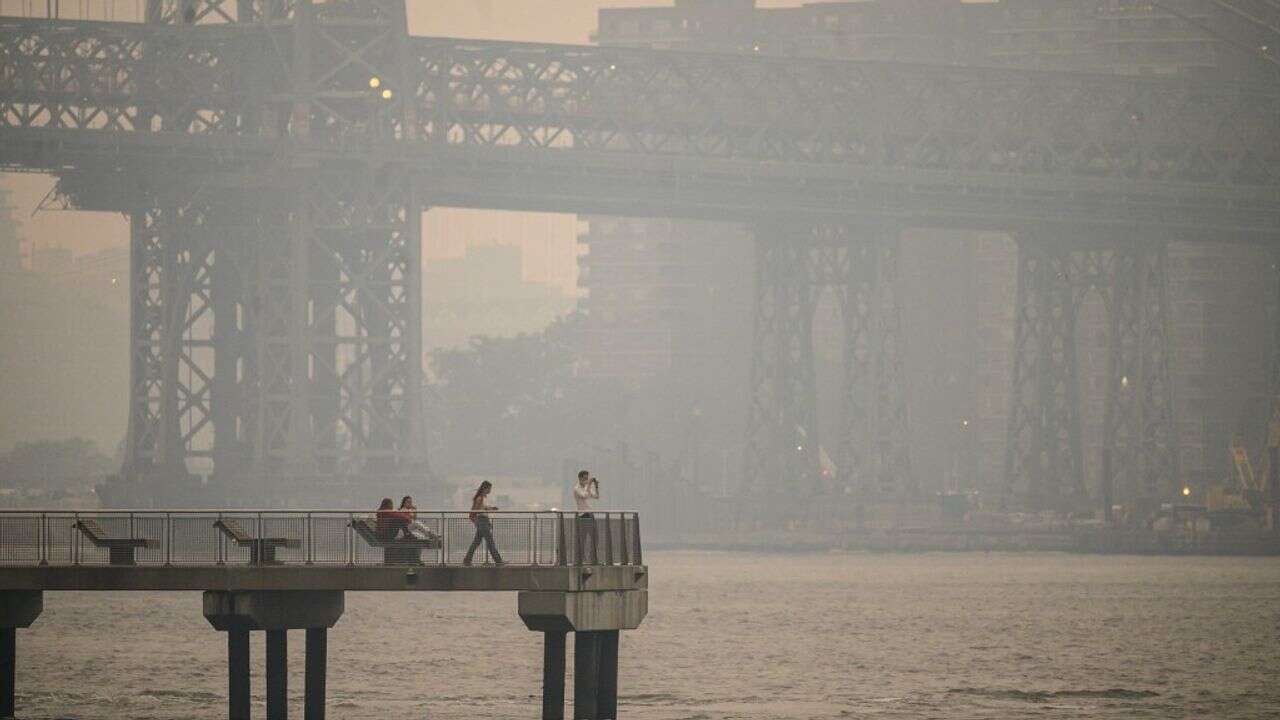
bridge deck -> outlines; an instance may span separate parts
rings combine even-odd
[[[393,118],[369,93],[367,72],[354,73],[322,100],[343,110],[320,122],[262,124],[261,117],[292,118],[294,90],[277,54],[289,38],[264,25],[192,28],[0,18],[0,168],[67,174],[86,173],[92,192],[70,193],[79,204],[133,207],[99,195],[120,176],[179,175],[207,184],[211,175],[229,175],[234,186],[267,180],[284,189],[289,169],[360,163],[399,164],[410,168],[427,204],[727,219],[782,212],[999,228],[1050,221],[1140,227],[1204,237],[1241,236],[1272,239],[1279,233],[1280,97],[1274,89],[1164,79],[800,58],[764,57],[406,37],[397,59],[368,60],[389,77],[405,78]]]
[[[0,589],[13,590],[277,590],[564,591],[645,589],[648,577],[642,559],[638,518],[634,513],[601,512],[586,520],[571,513],[490,513],[494,538],[505,565],[495,564],[481,544],[469,566],[465,563],[476,529],[466,512],[419,512],[413,531],[420,539],[406,540],[401,530],[393,540],[368,533],[377,523],[373,512],[333,511],[21,511],[0,511]]]

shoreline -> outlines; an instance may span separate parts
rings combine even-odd
[[[758,534],[736,532],[713,535],[669,534],[646,538],[646,550],[685,550],[787,554],[843,552],[864,552],[881,554],[943,552],[1059,552],[1090,555],[1223,556],[1280,557],[1280,533],[1208,534],[1193,536],[1151,531],[1085,530],[982,530],[963,528],[923,528],[910,530],[856,531],[826,534],[810,532],[781,532]]]

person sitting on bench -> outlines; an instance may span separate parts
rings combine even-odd
[[[409,522],[404,530],[406,538],[410,539],[423,540],[430,538],[435,534],[423,524],[416,520],[416,509],[411,496],[406,495],[402,499],[399,509],[399,512],[405,513],[408,517]]]
[[[412,539],[408,529],[409,524],[413,521],[413,513],[395,510],[393,500],[389,498],[382,498],[376,517],[376,535],[382,542],[390,542],[396,540],[403,532],[408,538]]]

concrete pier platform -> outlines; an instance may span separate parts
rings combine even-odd
[[[289,632],[305,631],[304,719],[325,720],[328,630],[342,618],[346,591],[425,592],[518,592],[518,610],[528,629],[544,633],[543,718],[564,718],[566,637],[575,633],[575,720],[611,720],[617,716],[619,632],[638,628],[647,613],[648,568],[643,565],[638,518],[632,513],[597,513],[591,522],[582,522],[571,513],[515,513],[493,517],[494,534],[509,565],[486,564],[463,553],[475,531],[465,513],[419,513],[419,536],[402,539],[382,532],[369,515],[344,511],[107,511],[0,511],[0,688],[0,719],[14,717],[18,629],[30,627],[41,615],[45,591],[203,591],[202,613],[214,629],[227,633],[228,719],[250,720],[250,633],[265,632],[266,719],[287,720]],[[584,545],[595,546],[589,557],[578,553]]]

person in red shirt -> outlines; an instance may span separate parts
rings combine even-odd
[[[376,532],[378,537],[385,542],[394,541],[403,530],[408,535],[408,526],[417,513],[411,512],[398,511],[394,509],[394,501],[390,498],[384,498],[381,502],[376,517]]]

